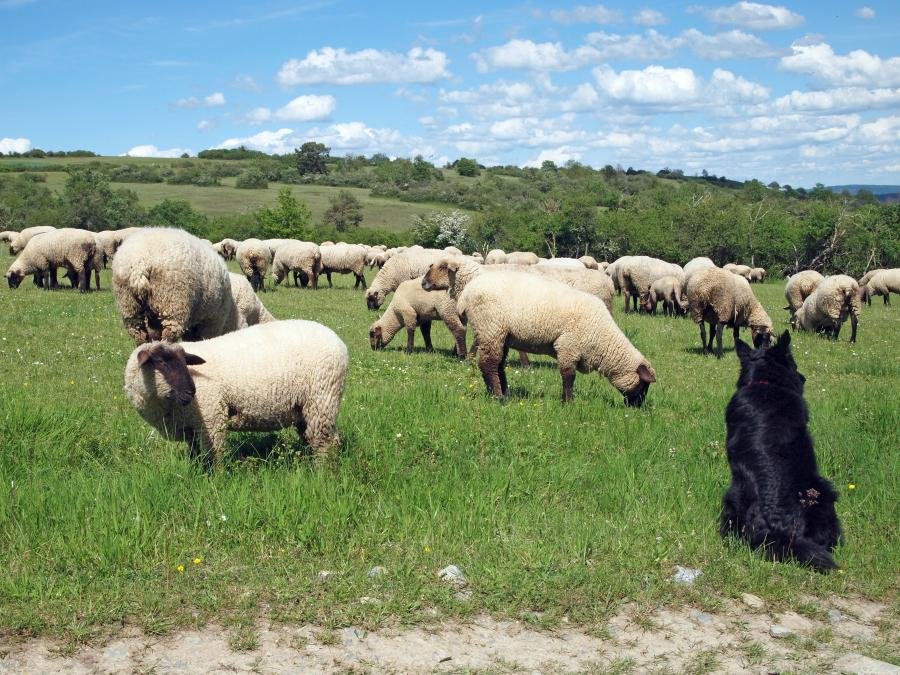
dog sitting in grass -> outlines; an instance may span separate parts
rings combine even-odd
[[[834,504],[839,497],[829,481],[819,475],[811,436],[807,428],[808,410],[803,395],[805,377],[799,373],[790,349],[790,335],[786,330],[776,344],[768,349],[754,349],[737,339],[735,345],[741,368],[736,391],[726,409],[727,453],[732,475],[732,482],[724,497],[720,528],[723,536],[732,535],[748,542],[752,548],[762,548],[766,556],[779,560],[794,559],[823,573],[837,567],[831,552],[842,535]]]

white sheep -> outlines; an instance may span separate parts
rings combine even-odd
[[[233,260],[236,255],[237,249],[241,242],[237,240],[229,238],[225,238],[220,241],[213,244],[213,247],[219,255],[223,257],[226,260]]]
[[[833,275],[823,279],[806,299],[793,316],[791,322],[793,328],[814,331],[824,331],[827,335],[836,340],[844,321],[849,317],[851,321],[852,332],[850,342],[856,342],[858,319],[860,309],[858,281],[846,275]]]
[[[454,337],[457,355],[462,360],[466,355],[466,329],[462,324],[457,313],[456,302],[447,292],[430,292],[423,289],[421,278],[404,281],[396,290],[383,316],[370,327],[369,336],[372,349],[382,349],[389,343],[400,329],[405,327],[407,331],[407,341],[406,352],[412,354],[416,327],[420,328],[427,352],[433,350],[431,339],[431,323],[435,320],[442,321]]]
[[[477,251],[475,251],[469,256],[473,259],[482,264],[484,264],[484,257],[481,252]]]
[[[426,272],[431,264],[447,256],[444,251],[432,249],[407,250],[394,254],[381,269],[373,280],[366,293],[367,308],[374,310],[379,308],[384,301],[387,294],[395,291],[403,281],[420,277]]]
[[[750,271],[750,281],[757,283],[762,283],[766,280],[767,273],[766,269],[761,267],[753,267]]]
[[[742,277],[750,281],[751,279],[751,268],[747,265],[731,263],[723,265],[722,269]]]
[[[112,266],[112,283],[117,305],[126,329],[137,345],[154,340],[207,339],[238,329],[237,309],[232,296],[228,270],[223,259],[196,237],[182,230],[171,228],[145,228],[126,239],[115,256]]]
[[[336,272],[342,274],[352,273],[355,278],[354,288],[367,288],[364,272],[366,263],[366,249],[359,245],[340,242],[328,246],[320,245],[322,271],[326,276],[330,287],[333,287],[331,274]]]
[[[29,241],[35,236],[56,230],[54,226],[33,226],[22,230],[10,239],[9,251],[10,255],[17,255],[22,252]]]
[[[265,277],[272,261],[271,249],[262,240],[251,238],[240,243],[236,251],[236,259],[243,273],[247,277],[255,291],[265,291]]]
[[[571,401],[576,372],[600,371],[623,395],[628,405],[642,405],[650,383],[657,381],[650,364],[619,329],[605,305],[600,299],[538,275],[505,271],[479,275],[468,283],[458,299],[458,309],[461,317],[473,330],[479,351],[479,364],[488,392],[496,396],[505,396],[508,392],[505,370],[506,355],[510,348],[553,356],[557,359],[563,384],[562,401]]]
[[[231,286],[232,297],[237,309],[237,329],[245,328],[253,325],[275,321],[274,317],[264,306],[248,280],[241,274],[229,272],[229,279]]]
[[[19,231],[9,230],[0,232],[0,242],[4,242],[8,243],[12,241],[16,237],[19,235]]]
[[[900,293],[900,268],[881,269],[869,279],[865,287],[864,297],[871,305],[871,297],[879,295],[883,297],[883,305],[890,305],[890,293]]]
[[[272,276],[276,287],[292,273],[295,287],[311,285],[312,290],[317,290],[318,278],[322,268],[320,247],[314,243],[291,240],[278,247],[272,263]]]
[[[453,255],[463,255],[463,252],[457,247],[452,245],[444,247],[443,251],[448,254]]]
[[[773,333],[771,319],[753,293],[749,283],[745,278],[720,268],[709,268],[696,271],[690,278],[687,284],[686,291],[690,314],[693,321],[699,323],[703,353],[711,352],[714,336],[717,342],[716,356],[722,358],[722,332],[725,325],[732,326],[735,340],[739,339],[739,329],[743,326],[749,326],[755,347],[769,344]],[[711,332],[707,344],[705,323],[709,322]]]
[[[784,309],[789,310],[792,316],[802,305],[805,300],[816,288],[824,278],[822,274],[814,270],[804,270],[794,274],[787,279],[784,292],[788,305]]]
[[[682,287],[686,287],[687,282],[691,275],[698,270],[703,269],[713,268],[717,267],[713,261],[710,258],[701,256],[693,258],[684,265],[683,270],[684,275]]]
[[[484,265],[506,264],[507,260],[507,254],[501,249],[492,249],[487,254],[484,260]]]
[[[523,265],[533,265],[539,263],[539,257],[535,253],[528,251],[529,252],[521,251],[514,251],[507,254],[505,262],[508,264]]]
[[[537,266],[542,267],[564,268],[571,269],[584,269],[588,267],[579,259],[566,257],[554,257],[556,258],[542,259],[536,263]],[[508,264],[515,264],[507,260]]]
[[[225,454],[227,431],[274,431],[293,425],[303,440],[321,457],[339,442],[335,429],[349,361],[346,345],[327,327],[310,321],[290,320],[261,324],[205,341],[179,343],[155,342],[140,346],[133,351],[125,367],[125,393],[141,416],[168,439],[187,441],[192,454],[209,457],[209,450],[218,464]]]
[[[655,315],[660,301],[662,301],[664,316],[674,316],[687,310],[688,306],[687,300],[683,293],[681,280],[673,275],[657,278],[641,296],[641,303],[645,311]]]
[[[90,288],[90,275],[91,269],[102,263],[102,254],[98,254],[98,242],[94,234],[86,230],[71,228],[63,228],[59,230],[55,229],[30,237],[17,258],[8,269],[6,276],[10,289],[17,288],[25,276],[32,275],[36,285],[48,289],[58,288],[57,271],[60,267],[66,268],[70,275],[70,279],[76,280],[80,291],[87,292]],[[99,290],[99,269],[95,269],[96,285]]]
[[[642,294],[647,292],[654,281],[665,276],[675,275],[680,281],[684,279],[684,272],[679,265],[647,256],[632,256],[617,265],[616,273],[620,281],[622,291],[625,298],[625,311],[627,312],[631,309],[629,300],[631,300],[636,311],[638,307],[638,302]]]
[[[118,249],[127,237],[142,229],[137,227],[130,227],[117,230],[106,230],[96,233],[96,237],[100,241],[104,258],[103,262],[104,266],[112,260]]]
[[[366,263],[370,269],[374,269],[375,267],[382,268],[389,258],[389,256],[386,251],[373,247],[367,252]]]
[[[599,270],[599,264],[593,256],[585,255],[578,258],[578,259],[586,268],[591,269]]]

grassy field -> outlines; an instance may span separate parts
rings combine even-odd
[[[407,624],[480,611],[556,626],[562,618],[603,631],[604,620],[624,602],[689,604],[709,610],[744,591],[807,614],[821,613],[814,599],[835,595],[870,597],[896,606],[900,566],[900,459],[897,340],[900,310],[877,303],[863,312],[858,345],[795,333],[795,356],[804,375],[821,470],[837,485],[846,540],[835,555],[843,571],[825,577],[789,564],[771,563],[717,535],[717,516],[729,475],[724,449],[724,411],[739,370],[728,335],[722,361],[698,355],[698,330],[690,321],[621,314],[621,299],[615,308],[620,325],[654,365],[659,378],[642,410],[626,409],[614,389],[597,375],[577,376],[575,403],[563,407],[556,362],[539,356],[529,372],[511,368],[511,399],[502,404],[486,397],[476,366],[450,358],[451,338],[440,325],[433,332],[438,353],[403,355],[401,335],[383,353],[370,351],[366,330],[375,317],[347,277],[338,277],[337,288],[315,292],[281,288],[262,297],[275,316],[313,318],[335,329],[350,349],[352,363],[338,425],[344,442],[338,455],[318,469],[301,456],[293,429],[277,434],[231,435],[234,457],[212,476],[188,461],[184,445],[165,442],[140,419],[122,393],[123,366],[132,349],[117,316],[106,272],[100,293],[43,292],[26,283],[17,291],[0,288],[0,592],[0,630],[21,634],[56,634],[76,642],[129,622],[154,633],[213,620],[225,624],[236,649],[256,644],[252,620],[262,614],[276,621],[311,622],[321,626]],[[780,281],[754,287],[778,325],[787,325]],[[470,599],[459,598],[436,575],[448,563],[460,566],[469,580]],[[687,588],[668,581],[677,565],[700,568],[704,576]],[[366,573],[379,564],[387,573],[373,578]],[[334,572],[325,583],[318,579],[322,569]]]

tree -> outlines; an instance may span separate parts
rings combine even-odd
[[[241,171],[236,180],[235,187],[246,189],[264,189],[268,187],[268,180],[265,172],[260,167],[250,167]]]
[[[299,149],[295,149],[294,152],[297,169],[301,175],[314,174],[328,174],[328,168],[326,162],[329,157],[330,149],[323,144],[311,141],[307,141]]]
[[[441,248],[452,245],[464,250],[469,250],[472,246],[469,234],[470,216],[459,210],[450,211],[436,211],[426,215],[416,215],[413,224],[413,238],[417,244],[428,247]]]
[[[323,217],[324,223],[334,226],[337,231],[346,231],[359,226],[363,218],[361,202],[348,190],[340,190],[338,194],[329,199],[330,205]]]
[[[102,173],[94,169],[84,169],[72,172],[66,182],[64,194],[68,215],[67,219],[70,226],[95,231],[110,229],[118,229],[140,224],[144,214],[138,205],[138,196],[133,192],[126,189],[112,190],[108,178]]]
[[[260,230],[261,238],[280,238],[309,239],[312,235],[311,227],[312,215],[307,205],[295,197],[289,187],[284,187],[279,190],[276,208],[263,208],[256,212],[255,216]]]
[[[480,169],[478,163],[473,159],[462,157],[455,162],[457,173],[462,176],[473,177],[480,175]]]
[[[205,236],[208,219],[205,215],[194,210],[187,200],[165,199],[151,208],[148,212],[148,223],[155,226],[181,228],[197,236]]]

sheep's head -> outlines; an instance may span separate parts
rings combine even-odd
[[[452,257],[446,257],[437,262],[432,264],[422,279],[422,288],[427,291],[440,290],[444,290],[449,289],[452,285],[454,280],[455,274],[459,269],[460,263],[459,259]]]
[[[137,361],[142,371],[151,370],[159,373],[163,383],[161,387],[157,378],[156,392],[159,396],[183,406],[189,404],[193,399],[196,393],[196,388],[188,366],[202,365],[206,361],[198,356],[186,352],[181,345],[163,342],[154,342],[141,346],[137,352]]]
[[[20,271],[15,263],[9,268],[6,276],[8,283],[10,289],[16,289],[21,283],[25,275]]]
[[[370,327],[369,334],[370,345],[373,350],[384,349],[383,334],[382,327],[377,322]]]
[[[656,375],[649,363],[643,362],[636,368],[635,375],[637,382],[629,389],[622,392],[627,406],[632,407],[641,407],[646,397],[650,384],[656,381]]]
[[[383,289],[374,289],[370,288],[366,294],[366,299],[367,307],[371,310],[378,310],[385,299],[386,293]]]
[[[652,303],[649,290],[645,290],[640,293],[639,300],[641,307],[647,312],[651,312],[653,309],[653,303]]]

